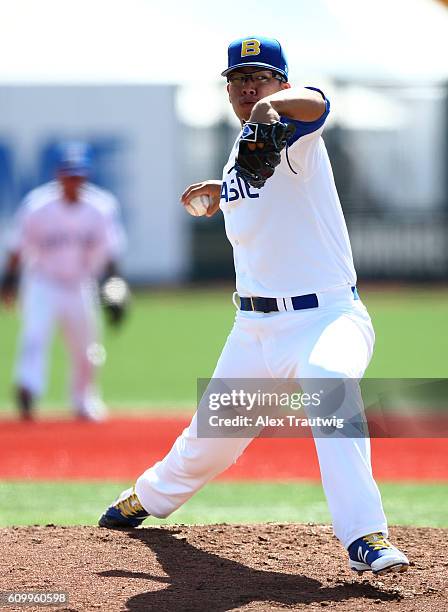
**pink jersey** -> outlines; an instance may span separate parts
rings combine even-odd
[[[33,190],[26,197],[17,214],[17,221],[11,244],[12,249],[20,253],[26,272],[57,282],[76,284],[98,276],[103,270],[107,262],[117,257],[123,246],[124,234],[118,219],[118,205],[113,195],[106,191],[88,183],[82,188],[79,202],[67,203],[64,199],[59,183],[54,180]]]

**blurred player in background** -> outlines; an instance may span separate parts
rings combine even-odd
[[[32,418],[35,402],[45,389],[48,351],[55,322],[60,323],[70,355],[71,365],[71,402],[76,417],[91,420],[102,420],[107,413],[95,384],[95,371],[104,351],[99,339],[99,328],[97,279],[104,279],[104,296],[108,304],[110,318],[113,323],[120,323],[127,287],[117,275],[117,259],[123,248],[124,234],[118,219],[118,204],[112,194],[88,182],[91,165],[91,148],[83,142],[69,142],[59,146],[56,179],[33,190],[26,196],[18,211],[0,291],[2,302],[11,307],[16,297],[21,272],[21,312],[23,325],[16,368],[16,401],[21,418],[28,420]]]

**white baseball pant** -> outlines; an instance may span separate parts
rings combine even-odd
[[[60,324],[68,347],[71,364],[71,400],[76,411],[83,412],[85,406],[92,398],[98,396],[94,387],[94,373],[95,367],[90,354],[93,344],[98,341],[99,331],[95,291],[91,284],[75,285],[57,283],[35,276],[25,278],[21,292],[22,329],[16,368],[16,383],[29,390],[34,396],[39,397],[45,389],[47,373],[48,352],[56,322]]]
[[[348,287],[318,294],[320,308],[268,314],[238,311],[234,326],[228,338],[214,372],[213,378],[232,379],[255,378],[296,378],[300,379],[329,378],[361,378],[371,358],[374,342],[374,332],[368,312],[359,300],[353,300],[352,290]],[[370,441],[367,437],[334,439],[315,437],[316,446],[324,491],[329,505],[335,535],[346,548],[357,538],[373,532],[382,532],[387,536],[388,531],[379,491],[372,475],[370,452]],[[136,492],[143,506],[151,515],[161,518],[170,515],[211,479],[233,464],[251,442],[251,438],[197,438],[197,413],[191,423],[178,438],[165,458],[143,473],[136,481]]]

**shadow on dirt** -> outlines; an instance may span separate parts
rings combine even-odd
[[[300,574],[296,575],[272,571],[257,570],[242,564],[199,549],[187,542],[185,536],[178,537],[179,531],[168,532],[158,529],[148,528],[127,533],[129,537],[140,540],[156,555],[157,560],[167,577],[156,576],[142,572],[134,572],[115,570],[100,573],[104,577],[144,578],[166,586],[154,591],[143,592],[129,599],[126,603],[126,609],[132,611],[165,610],[169,611],[196,612],[207,610],[222,612],[240,607],[253,602],[269,602],[280,605],[308,604],[326,602],[322,605],[354,599],[366,598],[385,602],[395,600],[397,596],[365,583],[343,582],[336,586],[325,586],[319,581]]]

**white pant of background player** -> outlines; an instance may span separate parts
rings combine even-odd
[[[36,397],[41,396],[46,387],[48,355],[55,326],[60,325],[69,352],[71,373],[71,401],[74,411],[80,416],[91,418],[102,418],[104,409],[94,384],[95,362],[98,356],[95,352],[95,347],[98,351],[99,325],[96,291],[95,285],[87,282],[74,284],[47,280],[36,275],[25,277],[21,292],[22,330],[16,369],[16,381],[18,385],[27,389]]]
[[[239,311],[214,373],[215,378],[353,378],[361,378],[371,358],[374,342],[374,334],[369,315],[360,301],[354,300],[350,287],[318,294],[320,308],[305,310],[265,314]],[[334,533],[345,547],[358,538],[373,532],[382,532],[387,535],[387,525],[378,489],[372,475],[370,455],[370,442],[368,438],[345,438],[333,439],[315,438],[324,490],[332,517]],[[136,484],[136,493],[147,512],[156,517],[166,517],[178,508],[206,483],[234,463],[252,440],[245,438],[198,438],[196,434],[196,414],[190,425],[176,441],[167,456],[139,477]]]

